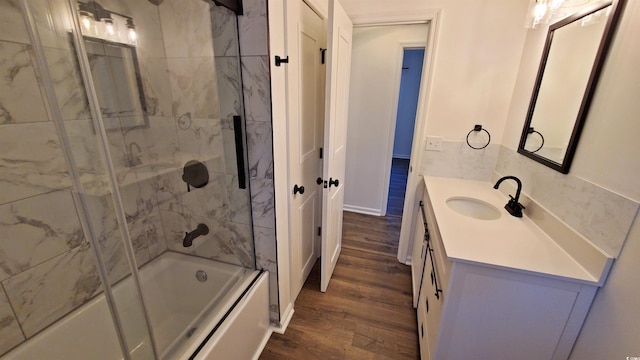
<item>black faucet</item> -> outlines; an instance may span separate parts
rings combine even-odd
[[[516,181],[518,187],[516,193],[515,198],[509,194],[510,199],[508,203],[505,205],[505,209],[513,216],[518,217],[522,217],[522,211],[525,207],[519,203],[519,199],[522,188],[522,183],[517,177],[513,176],[504,176],[498,180],[494,186],[494,189],[498,189],[500,185],[504,180],[511,179]]]
[[[206,235],[209,233],[209,229],[207,225],[201,223],[199,224],[198,224],[195,230],[186,233],[185,236],[183,240],[183,247],[188,247],[192,246],[193,240],[202,235]]]

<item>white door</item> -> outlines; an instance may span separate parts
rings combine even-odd
[[[353,24],[338,0],[329,0],[328,38],[326,107],[324,139],[325,151],[325,160],[323,166],[323,176],[326,186],[323,192],[322,244],[321,257],[321,291],[326,292],[332,274],[340,254],[342,238],[342,225],[343,211],[347,121]]]
[[[289,153],[291,197],[290,203],[291,259],[291,286],[293,298],[297,297],[319,255],[320,234],[318,232],[321,224],[322,186],[315,181],[322,176],[322,162],[320,154],[323,143],[324,109],[324,66],[321,62],[322,56],[321,50],[326,45],[323,20],[306,4],[301,0],[297,0],[288,8],[294,13],[288,27],[291,37],[288,41],[290,63],[288,64],[289,86]]]

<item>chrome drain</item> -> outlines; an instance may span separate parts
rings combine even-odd
[[[206,281],[208,277],[206,272],[202,270],[198,270],[195,275],[197,280],[201,282],[205,282]]]

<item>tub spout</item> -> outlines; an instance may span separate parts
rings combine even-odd
[[[193,240],[202,235],[206,235],[209,233],[209,229],[207,225],[201,223],[199,224],[198,224],[195,230],[186,233],[185,236],[183,240],[183,247],[188,247],[192,246]]]

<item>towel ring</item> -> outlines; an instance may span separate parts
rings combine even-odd
[[[541,140],[541,142],[540,146],[536,149],[532,151],[529,152],[534,153],[538,151],[543,147],[545,140],[544,141],[544,136],[538,131],[534,130],[534,128],[533,127],[529,127],[528,131],[527,129],[528,134],[536,133],[540,136]]]
[[[485,148],[490,144],[491,140],[491,136],[489,132],[480,125],[475,125],[473,129],[468,133],[466,139],[467,145],[473,149],[478,150],[484,149]],[[487,143],[483,146],[479,147],[475,147],[470,144],[469,140],[469,136],[474,132],[480,132],[478,131],[483,131],[487,133],[488,137],[488,139]]]

